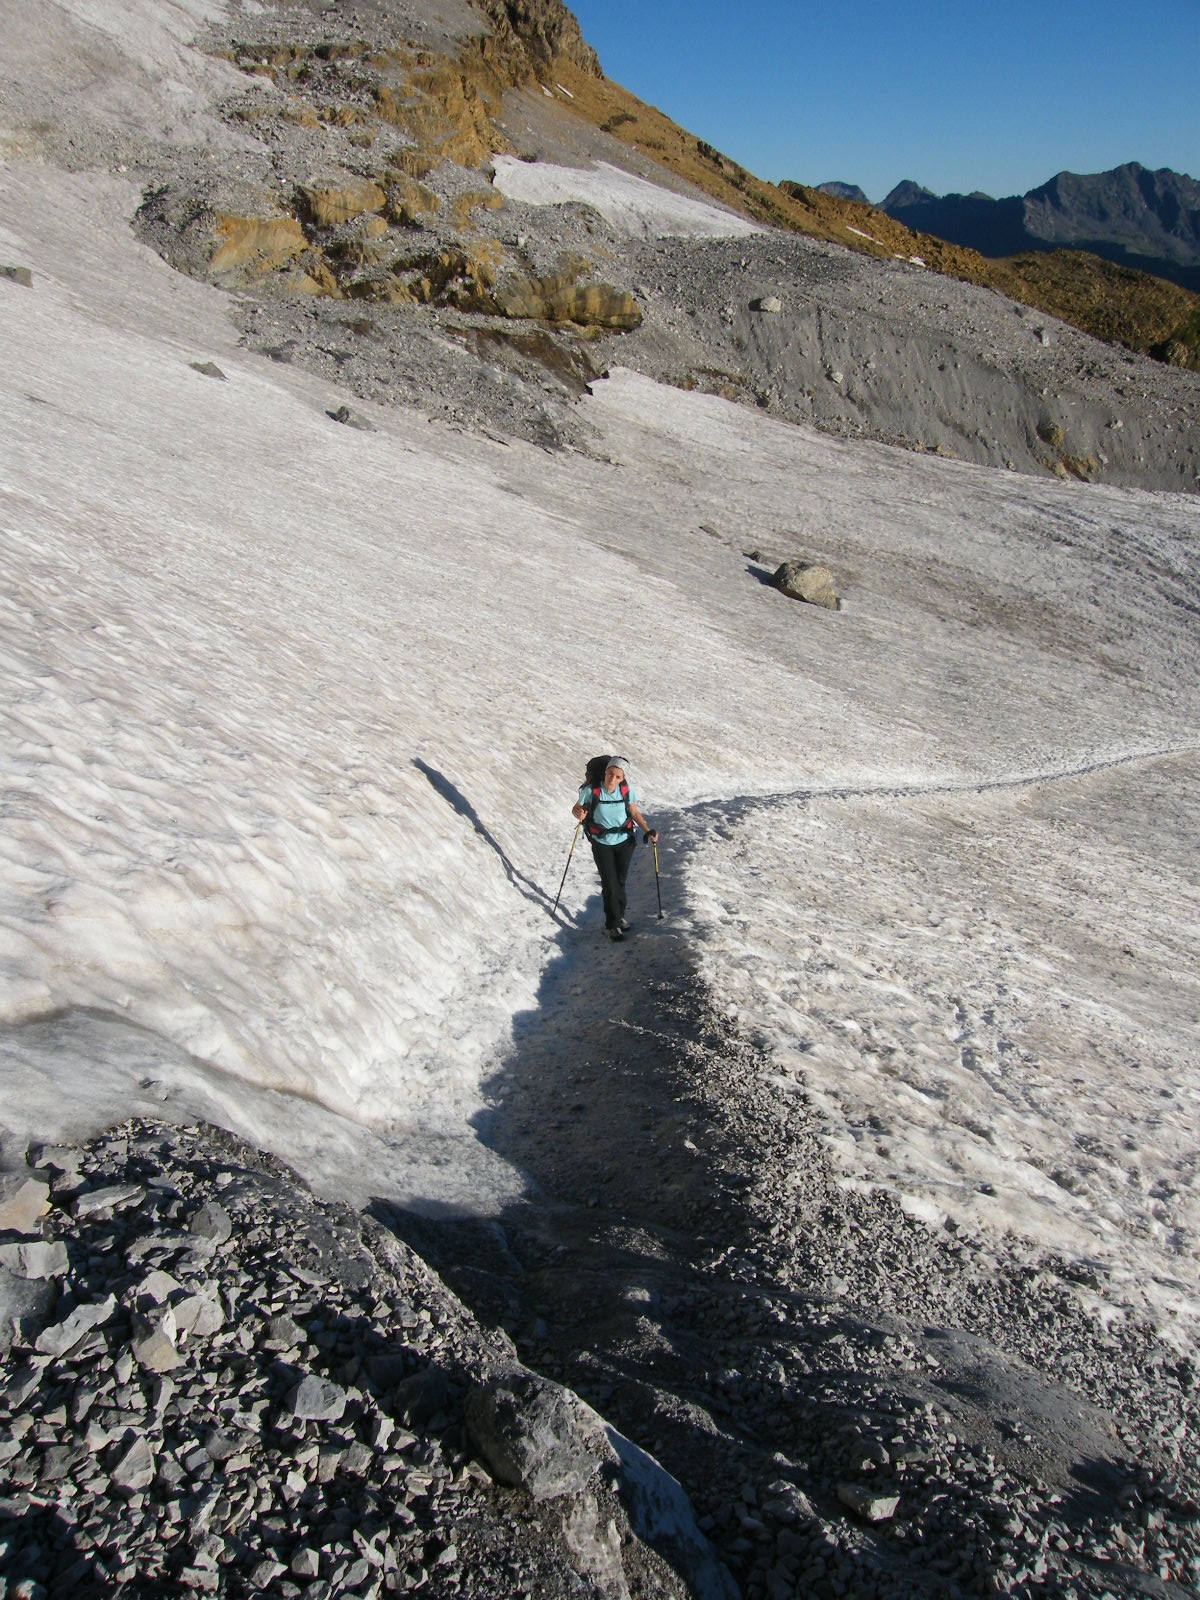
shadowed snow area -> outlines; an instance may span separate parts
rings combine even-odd
[[[1200,1232],[1200,893],[1196,882],[1200,503],[1190,498],[1050,482],[832,439],[618,370],[579,406],[588,453],[558,454],[452,431],[411,410],[359,407],[374,432],[338,425],[339,390],[238,348],[225,296],[171,271],[129,231],[139,193],[116,177],[68,175],[13,161],[0,172],[0,259],[30,268],[32,287],[0,279],[3,829],[0,838],[0,1122],[21,1137],[64,1135],[135,1110],[212,1118],[289,1158],[326,1191],[495,1214],[523,1180],[471,1135],[483,1092],[552,959],[580,974],[568,1028],[590,1028],[608,1014],[591,962],[598,934],[592,865],[578,850],[562,896],[568,927],[548,915],[572,838],[569,810],[586,755],[616,746],[663,841],[664,898],[713,991],[785,1077],[816,1098],[844,1182],[893,1188],[916,1216],[963,1218],[1106,1268],[1114,1306],[1146,1298],[1191,1341]],[[763,580],[793,553],[830,564],[844,599],[840,614],[792,604]],[[631,228],[675,225],[645,208],[637,180],[580,191],[569,197],[625,207]],[[651,878],[641,862],[629,982],[655,957]],[[552,171],[515,164],[500,180],[548,183]]]

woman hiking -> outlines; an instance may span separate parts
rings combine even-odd
[[[590,762],[588,777],[572,810],[573,816],[584,825],[600,877],[607,935],[614,941],[623,940],[629,924],[626,918],[626,880],[636,845],[636,826],[640,826],[651,841],[658,843],[658,832],[651,829],[639,807],[636,794],[629,787],[621,757],[607,757],[602,776],[593,773]]]

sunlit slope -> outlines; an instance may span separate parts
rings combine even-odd
[[[1062,250],[995,260],[927,233],[912,231],[877,208],[839,199],[797,182],[767,183],[605,76],[590,74],[574,59],[564,55],[542,73],[545,85],[563,108],[736,211],[760,223],[796,231],[881,258],[919,259],[931,270],[988,287],[1067,322],[1096,337],[1140,351],[1163,354],[1173,344],[1175,364],[1196,366],[1195,337],[1188,332],[1200,311],[1200,297],[1180,287],[1078,251]]]
[[[337,392],[234,350],[219,294],[179,279],[125,233],[121,187],[32,179],[39,232],[20,240],[35,286],[5,289],[10,570],[19,582],[8,639],[13,760],[44,892],[16,964],[20,1015],[59,1004],[142,1005],[183,1018],[188,1047],[243,1071],[248,1062],[342,1105],[355,1104],[386,1061],[441,1053],[445,1010],[540,927],[541,908],[514,889],[499,857],[433,788],[418,759],[460,788],[525,878],[545,888],[569,829],[565,803],[581,752],[620,738],[655,798],[791,787],[812,776],[911,775],[933,763],[971,770],[1119,737],[1158,704],[1178,622],[1150,589],[1156,651],[1135,677],[1108,671],[1094,694],[1095,656],[1063,647],[1080,605],[1111,612],[1109,650],[1128,656],[1123,609],[1095,576],[1096,518],[1136,521],[1148,562],[1159,544],[1136,497],[1095,495],[1075,502],[875,450],[852,450],[689,397],[656,398],[641,424],[596,401],[597,459],[550,461],[535,450],[444,434],[410,413],[374,414],[375,433],[332,422]],[[845,558],[853,610],[835,618],[790,608],[750,574],[742,549],[789,546],[798,495],[823,511],[822,555]],[[971,549],[1013,598],[992,620],[938,598],[939,585],[959,586],[932,548],[969,524]],[[934,585],[914,609],[904,603],[897,545],[923,523]],[[92,253],[72,263],[55,248],[86,215]],[[494,1020],[507,1013],[511,978],[487,981]],[[221,1001],[188,966],[219,957]],[[1087,559],[1063,553],[1062,527],[1083,527]],[[75,953],[49,976],[40,955],[60,942]],[[347,1002],[341,979],[351,971],[368,1000]],[[1043,591],[1039,609],[1022,610],[1024,587]],[[215,354],[225,379],[193,370]],[[1125,559],[1116,535],[1098,560]],[[661,436],[645,421],[678,416]]]

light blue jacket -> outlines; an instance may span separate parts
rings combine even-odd
[[[618,785],[611,798],[607,798],[602,786],[600,798],[595,804],[592,814],[596,824],[603,832],[586,834],[591,841],[608,845],[616,845],[633,836],[625,830],[624,824],[633,817],[627,816],[625,800]],[[580,790],[579,804],[585,807],[592,806],[593,790],[585,786]],[[637,793],[629,786],[628,801],[631,806],[639,804]]]

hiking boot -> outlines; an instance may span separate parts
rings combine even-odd
[[[621,932],[627,932],[631,926],[629,922],[623,915],[618,921],[617,926]]]
[[[606,927],[606,932],[611,941],[618,942],[624,940],[625,935],[622,929],[619,925],[610,925]]]

